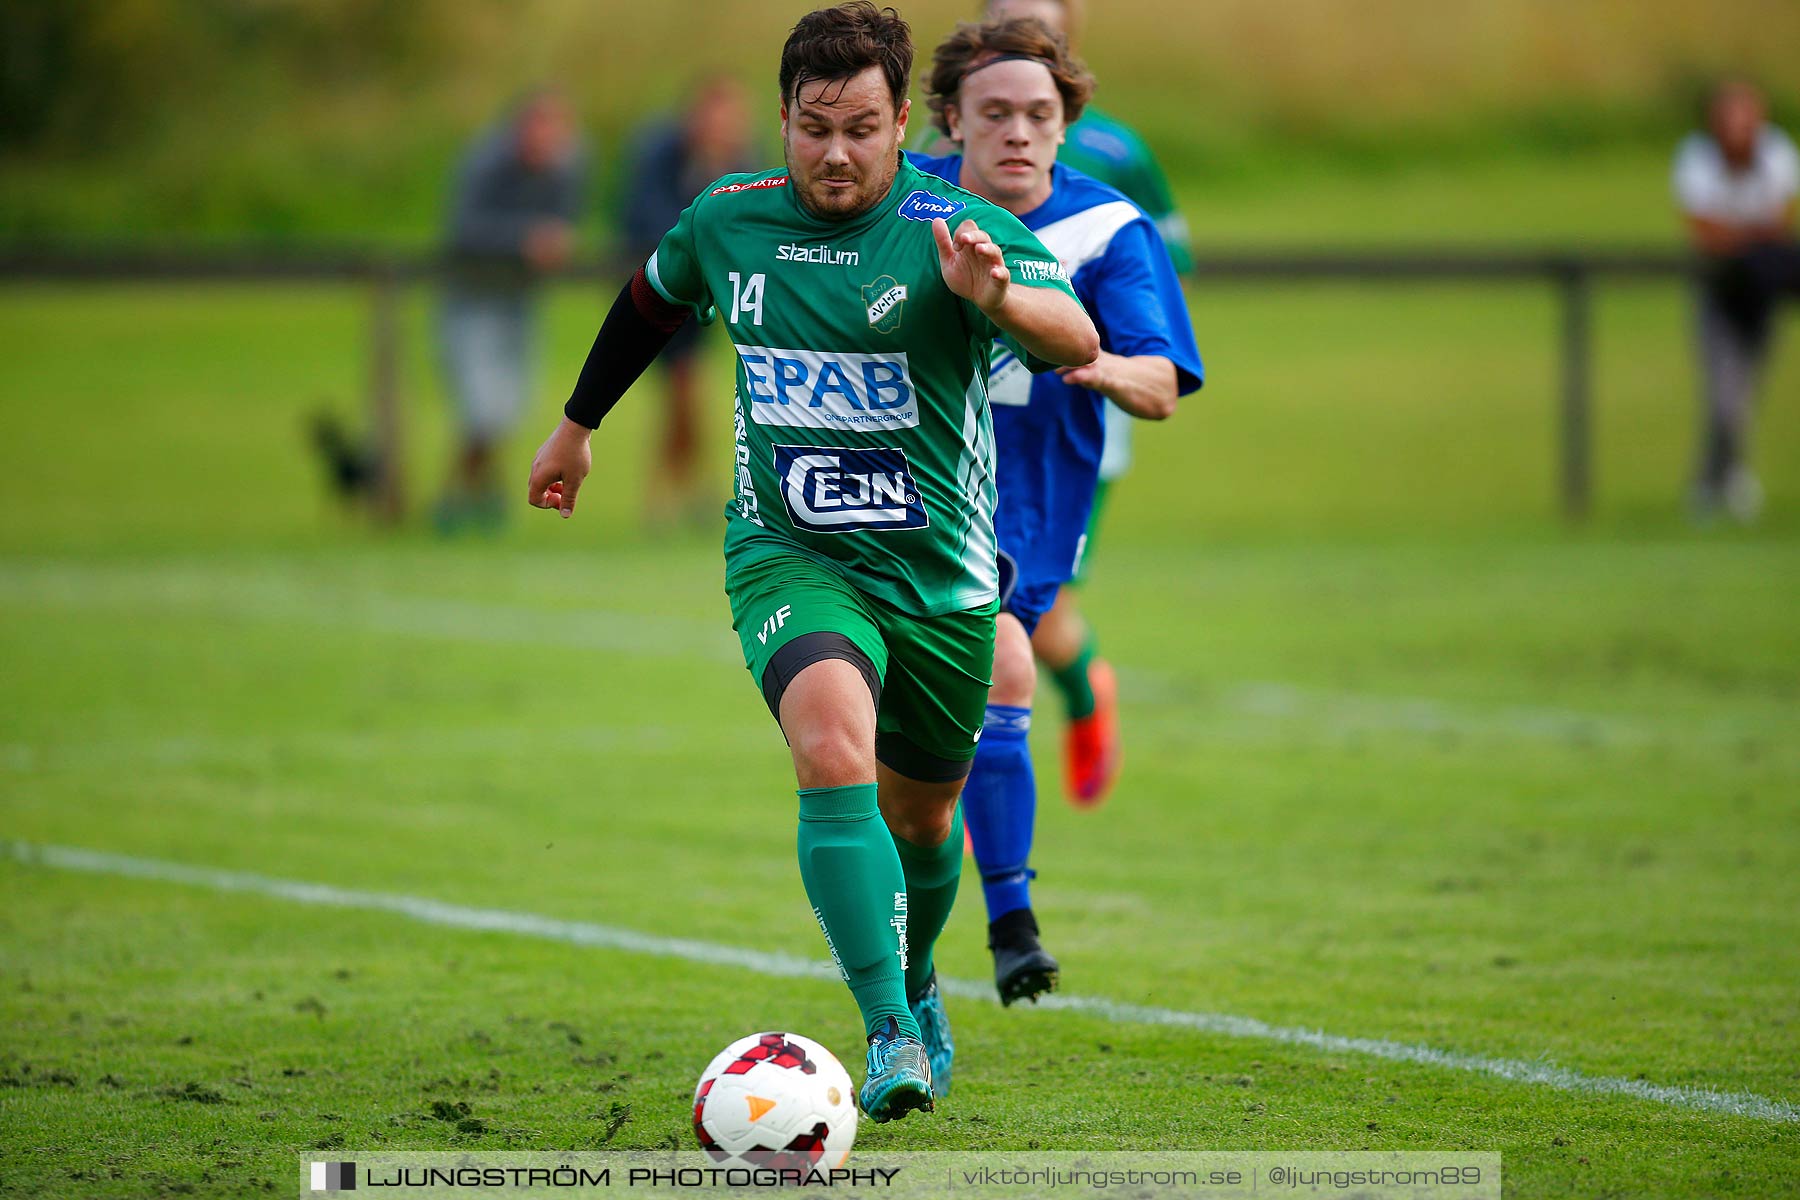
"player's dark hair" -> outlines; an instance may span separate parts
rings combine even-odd
[[[783,49],[778,77],[783,104],[796,100],[801,87],[810,82],[847,81],[871,66],[881,67],[897,114],[908,94],[914,53],[909,26],[893,7],[878,8],[869,0],[856,0],[806,14],[793,28]]]
[[[932,112],[934,125],[947,136],[951,133],[945,111],[957,104],[963,79],[974,70],[1003,57],[1039,60],[1050,72],[1062,98],[1065,124],[1073,124],[1080,116],[1095,90],[1095,80],[1081,59],[1072,53],[1065,38],[1035,18],[1013,18],[984,24],[963,23],[936,49],[927,88],[927,103]]]

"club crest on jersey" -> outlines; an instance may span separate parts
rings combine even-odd
[[[930,523],[905,453],[897,448],[852,448],[774,445],[774,467],[790,517],[797,528],[820,534],[870,530],[924,529]]]
[[[889,275],[883,275],[872,282],[862,286],[860,290],[870,326],[879,332],[886,334],[895,332],[900,328],[904,303],[908,297],[908,288]]]
[[[925,222],[938,218],[949,219],[967,207],[964,202],[945,199],[924,190],[915,190],[902,201],[897,210],[898,215],[906,219]]]

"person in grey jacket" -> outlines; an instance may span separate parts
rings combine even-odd
[[[713,73],[698,80],[683,111],[654,117],[638,130],[619,200],[618,220],[627,259],[646,260],[702,188],[722,175],[754,169],[749,122],[750,97],[734,76]],[[646,518],[653,531],[688,523],[711,527],[719,518],[719,506],[705,485],[700,468],[701,396],[697,362],[702,345],[701,327],[691,317],[681,326],[657,360],[667,382],[666,402],[658,406],[654,466],[647,474]]]
[[[441,350],[448,389],[456,405],[460,428],[446,489],[434,515],[440,530],[453,533],[469,525],[496,526],[504,513],[494,466],[497,448],[518,422],[531,391],[536,298],[543,277],[569,263],[588,164],[567,102],[554,91],[538,91],[524,98],[477,140],[463,158],[455,178],[446,250],[447,270],[440,320]]]

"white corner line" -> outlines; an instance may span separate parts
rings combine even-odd
[[[476,908],[405,895],[347,890],[331,886],[62,846],[7,841],[7,857],[27,865],[195,886],[223,892],[250,893],[318,906],[386,912],[445,927],[511,934],[751,971],[765,976],[838,981],[838,971],[828,961],[639,932],[622,928],[504,910]],[[1362,1056],[1475,1074],[1578,1094],[1618,1096],[1676,1108],[1781,1123],[1800,1123],[1800,1105],[1751,1093],[1652,1083],[1641,1079],[1589,1075],[1546,1062],[1498,1058],[1382,1039],[1349,1037],[1226,1014],[1192,1012],[1123,1003],[1097,997],[1049,995],[1030,1012],[1068,1012],[1121,1024],[1180,1028],[1211,1035],[1305,1047],[1329,1053]],[[945,978],[939,981],[945,992],[963,999],[995,1002],[990,984]]]

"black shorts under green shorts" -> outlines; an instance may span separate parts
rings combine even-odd
[[[977,609],[928,617],[912,616],[863,593],[833,567],[802,553],[767,556],[727,570],[726,589],[747,667],[777,718],[781,694],[801,668],[823,658],[842,658],[858,666],[868,678],[877,708],[877,759],[906,777],[942,783],[965,777],[976,751],[991,681],[997,600]]]

